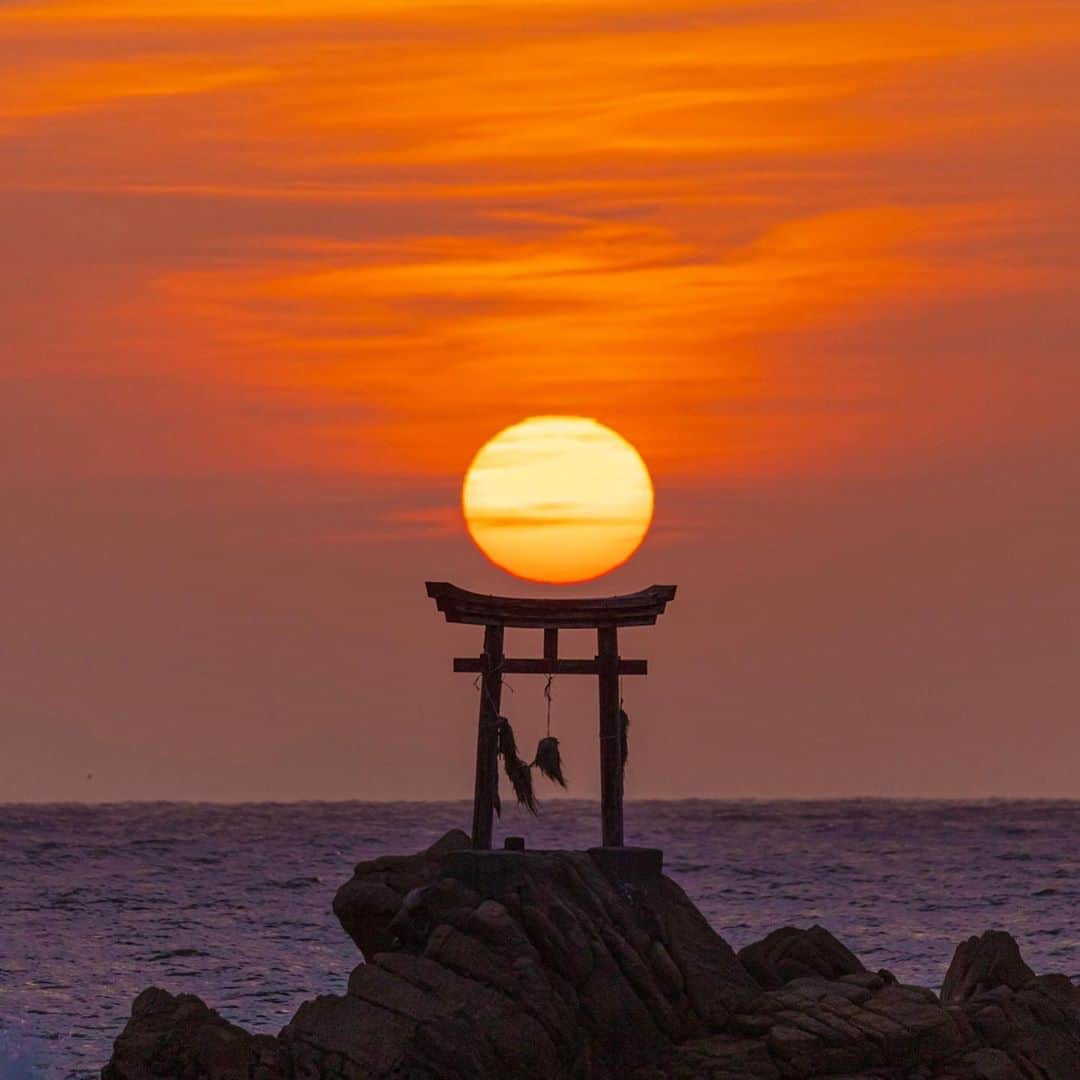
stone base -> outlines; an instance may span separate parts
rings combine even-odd
[[[442,875],[457,880],[482,896],[500,895],[525,867],[538,869],[557,852],[538,850],[503,850],[457,851],[445,855],[441,864]],[[661,849],[630,847],[597,847],[586,852],[610,881],[637,884],[658,878],[662,874],[663,856]]]
[[[588,854],[609,880],[633,884],[639,884],[658,878],[663,873],[663,853],[661,849],[641,847],[599,847],[588,849]]]
[[[501,850],[479,851],[468,850],[453,852],[445,856],[441,865],[442,875],[459,881],[467,887],[482,896],[492,896],[501,894],[521,871],[529,861],[536,862],[543,857],[543,852],[533,851]]]

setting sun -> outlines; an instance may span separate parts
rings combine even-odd
[[[568,416],[540,416],[527,419],[500,432],[480,449],[467,472],[463,489],[463,510],[470,535],[484,554],[499,567],[520,578],[551,583],[571,583],[593,579],[624,563],[640,547],[652,521],[654,498],[649,471],[637,450],[622,436],[592,419]]]

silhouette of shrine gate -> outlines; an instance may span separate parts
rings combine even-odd
[[[498,778],[498,727],[503,674],[594,675],[598,677],[602,834],[604,847],[623,847],[623,770],[620,713],[619,676],[647,674],[647,661],[620,658],[618,650],[619,627],[654,625],[676,593],[676,586],[653,586],[635,593],[597,599],[524,599],[475,594],[446,582],[426,582],[427,593],[449,622],[485,626],[483,652],[478,658],[454,658],[454,671],[481,675],[472,839],[474,850],[490,850]],[[503,649],[506,627],[544,630],[543,658],[532,659],[505,658]],[[561,629],[596,629],[597,654],[594,660],[558,658],[558,636]]]

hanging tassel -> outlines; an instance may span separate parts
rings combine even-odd
[[[538,808],[533,789],[531,767],[518,756],[514,734],[511,726],[505,717],[500,717],[498,727],[498,750],[503,759],[504,769],[513,789],[519,804],[535,815]]]
[[[497,817],[501,820],[502,805],[499,790],[499,769],[498,765],[499,743],[499,731],[500,723],[504,718],[498,717],[496,723],[496,759],[491,763],[492,781],[492,807]]]
[[[518,757],[515,736],[507,717],[499,716],[497,726],[497,732],[498,754],[505,759]]]
[[[504,757],[504,768],[514,790],[518,803],[535,816],[539,812],[533,789],[531,769],[528,764],[518,758],[509,759]]]
[[[563,774],[561,756],[558,739],[548,735],[539,742],[533,764],[537,766],[542,775],[566,789],[567,785]]]
[[[630,723],[628,715],[621,707],[619,713],[622,766],[624,769],[628,761],[629,754],[628,731]]]

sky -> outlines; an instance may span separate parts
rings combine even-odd
[[[93,4],[7,0],[0,20],[0,801],[466,798],[471,794],[477,699],[471,677],[451,674],[451,656],[479,653],[479,630],[445,625],[423,592],[426,578],[498,594],[603,595],[674,582],[679,595],[655,628],[625,632],[622,655],[650,660],[650,677],[624,680],[633,737],[629,797],[1080,796],[1077,656],[1080,646],[1080,9],[1074,0],[619,0],[96,0]],[[574,588],[528,586],[490,565],[470,542],[459,511],[462,476],[476,450],[503,427],[542,413],[593,417],[629,438],[650,466],[656,490],[655,526],[637,556],[607,578]],[[552,731],[562,739],[571,795],[597,795],[596,686],[567,676],[555,683]],[[517,677],[503,702],[524,746],[544,732],[543,680]],[[537,655],[541,643],[523,631],[507,635],[517,655]]]

